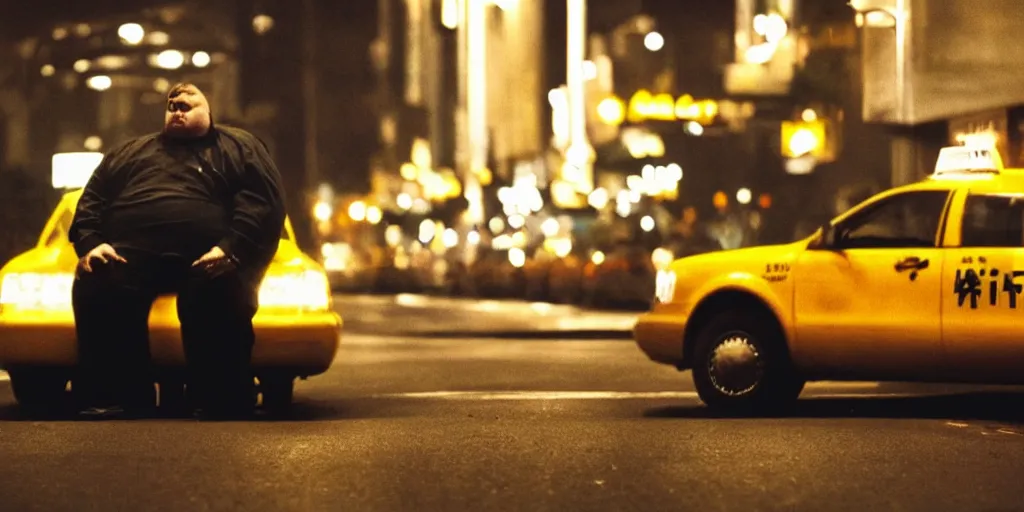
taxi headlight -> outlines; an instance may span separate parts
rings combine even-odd
[[[676,281],[676,275],[674,272],[666,270],[659,270],[656,275],[656,283],[655,296],[659,303],[670,303],[674,297]]]
[[[54,273],[12,273],[3,276],[0,286],[0,306],[9,306],[21,309],[50,310],[71,310],[72,287],[74,280],[74,274]]]
[[[297,273],[282,275],[267,276],[261,285],[259,292],[259,307],[282,308],[296,308],[314,310],[327,310],[330,305],[330,288],[328,280],[324,273],[312,270]]]

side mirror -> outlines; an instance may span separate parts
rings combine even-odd
[[[815,248],[825,250],[832,250],[838,248],[838,242],[836,238],[836,228],[830,223],[824,223],[820,229],[820,236],[815,244]]]

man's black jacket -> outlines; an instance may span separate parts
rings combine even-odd
[[[237,260],[240,270],[250,278],[260,279],[276,252],[285,222],[285,208],[280,174],[264,143],[249,132],[238,128],[218,126],[210,133],[223,158],[225,175],[233,196],[232,215],[229,231],[217,245],[226,253]],[[142,150],[154,144],[163,144],[162,134],[151,134],[124,143],[107,153],[84,188],[68,235],[80,258],[101,244],[108,242],[103,233],[105,209],[118,195],[131,175],[134,163]]]

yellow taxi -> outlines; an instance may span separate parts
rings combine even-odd
[[[13,259],[0,269],[0,366],[8,371],[15,397],[23,407],[46,407],[62,398],[77,360],[77,346],[71,302],[73,275],[78,259],[68,239],[68,230],[81,194],[79,190],[65,194],[47,223],[35,247]],[[298,249],[290,223],[286,222],[278,250],[259,291],[259,310],[254,319],[256,339],[252,357],[265,405],[272,397],[278,406],[291,401],[294,380],[327,372],[334,359],[340,342],[341,318],[335,313],[325,270]],[[156,367],[174,369],[185,365],[174,296],[163,296],[154,303],[150,317],[150,341],[152,357]]]
[[[879,193],[823,226],[812,237],[786,245],[758,247],[689,257],[674,261],[656,275],[656,304],[635,324],[634,339],[650,360],[691,370],[698,396],[710,407],[733,412],[768,411],[793,402],[808,380],[857,380],[1024,384],[1024,295],[1024,169],[1005,169],[997,149],[977,145],[942,148],[933,174],[923,181]]]

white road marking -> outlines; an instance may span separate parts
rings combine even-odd
[[[880,386],[879,382],[845,381],[816,381],[808,383],[805,387],[805,389],[815,389],[819,388],[836,389],[876,389]]]
[[[609,391],[521,391],[437,391],[379,394],[372,398],[461,400],[478,401],[535,401],[558,400],[695,400],[699,398],[695,391],[665,391],[643,392]],[[813,394],[817,398],[890,398],[898,396],[915,396],[910,394],[882,393],[823,393],[819,391]]]
[[[529,310],[538,315],[546,316],[560,312],[568,314],[575,313],[590,313],[574,306],[549,303],[545,302],[529,302],[513,300],[473,300],[405,293],[396,295],[394,297],[352,296],[346,299],[353,302],[370,303],[385,303],[389,302],[408,308],[429,308],[458,309],[462,310],[492,313],[508,311],[522,311]]]
[[[629,392],[605,391],[439,391],[419,392],[384,394],[375,395],[374,398],[400,398],[491,401],[498,400],[512,401],[517,400],[580,400],[651,399],[697,399],[697,392]]]
[[[578,317],[567,317],[556,319],[556,329],[568,331],[577,330],[602,330],[631,332],[636,324],[636,317],[631,315],[613,316],[592,316],[587,315]]]
[[[812,397],[820,399],[883,399],[906,398],[922,397],[923,395],[915,393],[831,393],[826,392],[822,393],[815,393]],[[806,395],[800,395],[804,398],[811,398]]]

